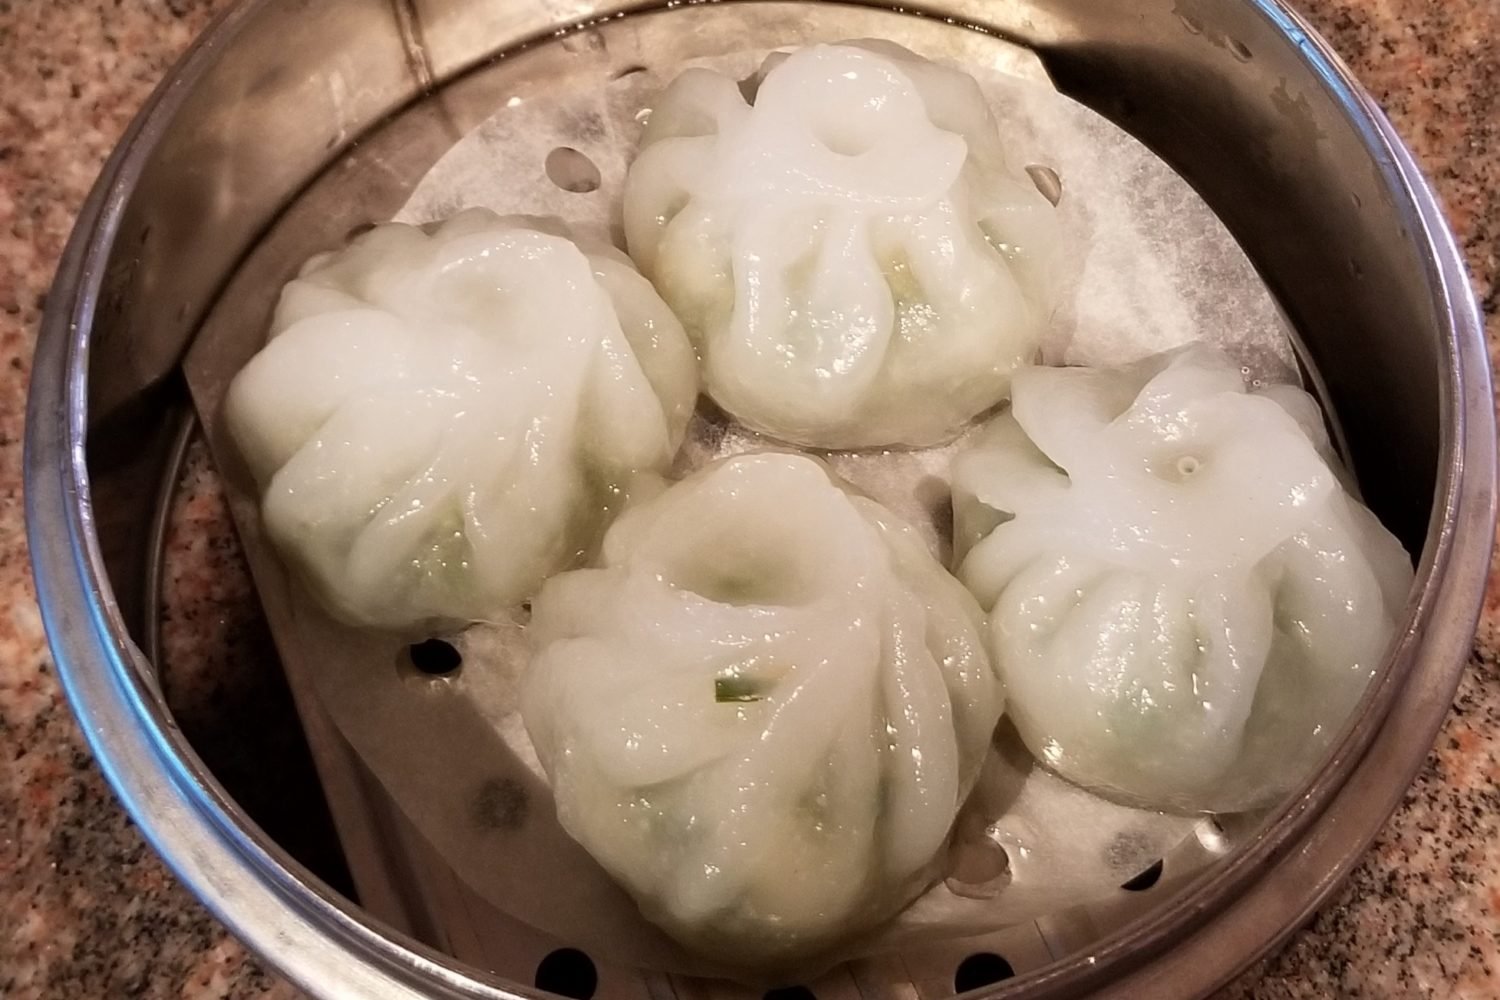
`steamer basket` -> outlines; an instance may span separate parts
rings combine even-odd
[[[179,365],[195,334],[269,235],[333,177],[347,194],[317,217],[324,236],[392,215],[427,167],[492,105],[495,79],[590,52],[604,20],[645,15],[726,39],[776,8],[749,0],[702,4],[535,0],[245,0],[211,29],[162,85],[109,162],[78,223],[50,297],[35,361],[27,436],[27,516],[38,590],[60,674],[91,745],[129,811],[179,875],[241,939],[314,996],[496,998],[534,995],[539,963],[567,952],[568,940],[547,940],[496,913],[473,918],[490,943],[465,945],[444,921],[441,872],[406,882],[381,859],[415,841],[307,696],[299,704],[365,908],[341,897],[259,831],[217,783],[171,720],[151,660],[161,526],[192,418]],[[1207,994],[1290,934],[1339,884],[1402,796],[1446,712],[1474,632],[1495,526],[1495,433],[1486,344],[1463,267],[1435,200],[1387,122],[1322,41],[1275,0],[948,0],[920,8],[807,1],[819,19],[849,24],[845,37],[890,34],[889,25],[921,17],[927,30],[992,36],[1033,49],[1058,87],[1132,133],[1190,181],[1239,240],[1292,323],[1343,433],[1367,503],[1420,559],[1410,603],[1386,664],[1328,759],[1300,794],[1262,817],[1200,830],[1201,848],[1222,857],[1201,871],[1154,886],[979,940],[957,941],[854,963],[809,986],[817,998],[937,999],[979,982],[985,997],[1192,997]],[[609,965],[599,970],[599,998],[756,997],[744,989]],[[1018,974],[1002,980],[988,956],[998,955]],[[799,19],[787,15],[785,44],[798,42]]]

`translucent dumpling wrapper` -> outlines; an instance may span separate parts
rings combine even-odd
[[[960,576],[988,611],[993,652],[1008,689],[1010,715],[1034,756],[1069,779],[1129,802],[1178,810],[1230,812],[1269,802],[1304,781],[1346,721],[1381,661],[1407,597],[1414,570],[1400,543],[1344,487],[1316,401],[1292,386],[1248,392],[1239,370],[1214,348],[1197,345],[1117,369],[1030,369],[1016,377],[1011,410],[997,418],[955,462],[953,480]]]
[[[679,316],[699,347],[708,395],[748,427],[788,442],[823,448],[935,445],[956,435],[967,422],[1005,397],[1013,369],[1034,359],[1049,309],[1045,290],[1057,251],[1055,211],[1023,172],[1009,164],[994,120],[974,79],[882,41],[811,46],[768,61],[751,104],[734,80],[707,69],[688,69],[657,100],[624,191],[624,222],[630,253]]]
[[[488,619],[530,596],[547,575],[580,562],[637,478],[668,467],[681,441],[697,392],[696,360],[680,325],[652,288],[616,250],[586,251],[564,236],[475,209],[433,226],[382,225],[354,239],[345,249],[311,259],[282,293],[267,345],[235,378],[224,402],[227,425],[262,492],[261,519],[272,541],[334,615],[354,624],[398,628],[433,622]]]
[[[924,889],[959,807],[973,785],[1003,706],[1003,693],[983,644],[981,610],[911,528],[870,499],[847,492],[813,458],[758,453],[719,461],[622,515],[605,537],[600,568],[568,572],[549,581],[533,605],[534,659],[523,684],[523,720],[552,782],[562,825],[636,897],[644,914],[694,950],[764,976],[883,922]]]

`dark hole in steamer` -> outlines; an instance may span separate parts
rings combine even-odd
[[[534,984],[537,988],[576,1000],[591,1000],[599,984],[597,970],[591,959],[584,952],[571,948],[563,948],[551,952],[541,960],[536,969]]]
[[[1063,192],[1062,179],[1054,169],[1048,166],[1033,163],[1025,168],[1026,172],[1036,189],[1055,207],[1060,203]]]
[[[762,1000],[816,1000],[816,995],[806,986],[797,985],[793,986],[777,988],[766,991],[763,995]]]
[[[959,965],[955,972],[953,983],[955,993],[964,993],[989,986],[1015,976],[1015,971],[1009,962],[999,955],[989,952],[980,952],[968,956]]]
[[[994,897],[1009,881],[1009,857],[1004,847],[988,837],[957,839],[948,853],[948,873],[944,883],[953,894],[969,898],[982,899]]]
[[[419,672],[433,676],[448,676],[457,671],[462,665],[462,655],[450,642],[437,638],[431,638],[411,645],[408,649],[408,656],[413,667]]]
[[[529,800],[525,787],[515,779],[507,777],[486,779],[479,787],[471,803],[471,816],[476,825],[483,829],[510,831],[524,827],[529,808]]]
[[[1121,888],[1127,891],[1137,892],[1149,889],[1157,883],[1162,875],[1164,866],[1163,861],[1158,860],[1141,873],[1122,883]]]
[[[1230,846],[1229,834],[1219,822],[1213,817],[1206,817],[1195,829],[1196,836],[1201,847],[1214,854],[1221,854],[1227,852]]]
[[[550,181],[563,190],[573,193],[589,193],[598,189],[603,181],[599,167],[585,154],[570,147],[558,146],[548,153],[545,162],[545,172]]]

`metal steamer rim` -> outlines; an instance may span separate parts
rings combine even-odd
[[[209,32],[153,99],[113,159],[85,210],[66,255],[38,349],[28,426],[28,522],[44,614],[68,692],[103,765],[141,826],[183,879],[248,943],[312,993],[396,996],[509,996],[515,986],[465,967],[386,928],[333,894],[265,838],[225,795],[172,725],[116,595],[132,585],[105,556],[113,508],[93,506],[113,482],[97,451],[99,422],[113,415],[100,371],[88,372],[89,355],[105,362],[116,348],[107,335],[136,304],[105,286],[139,280],[117,265],[140,221],[139,188],[166,169],[155,156],[180,116],[235,68],[234,58],[296,5],[263,0],[238,6]],[[1193,995],[1224,979],[1291,928],[1336,885],[1395,802],[1418,763],[1445,708],[1466,649],[1493,520],[1493,428],[1480,327],[1451,238],[1409,157],[1342,68],[1290,13],[1271,3],[1248,3],[1222,15],[1241,48],[1269,60],[1279,44],[1314,71],[1308,91],[1351,120],[1350,142],[1370,156],[1420,267],[1442,363],[1435,365],[1442,433],[1434,483],[1437,495],[1406,627],[1389,663],[1322,774],[1233,854],[1143,919],[1114,926],[1101,914],[1089,941],[1031,975],[994,984],[993,996]],[[1041,14],[991,11],[998,27],[1060,60],[1064,85],[1077,82],[1067,57],[1095,49],[1047,34],[1063,32]],[[455,50],[456,10],[432,2],[423,62],[432,79],[450,80],[469,61]],[[919,971],[882,982],[859,975],[849,985],[862,994],[894,995],[890,982],[935,983]],[[1337,837],[1314,824],[1335,803],[1341,818]],[[402,73],[408,95],[420,92],[422,73]],[[1311,308],[1305,300],[1288,312],[1301,320]],[[1297,886],[1294,898],[1277,898],[1276,887]],[[475,18],[502,17],[476,3]],[[955,11],[955,20],[982,22],[969,11]],[[1378,730],[1406,738],[1371,742]],[[200,316],[214,289],[199,290]],[[347,137],[360,142],[373,118]],[[1120,28],[1103,15],[1095,30]],[[664,983],[651,981],[645,989],[657,997]],[[1285,301],[1300,302],[1272,280]],[[1200,33],[1217,23],[1205,14]]]

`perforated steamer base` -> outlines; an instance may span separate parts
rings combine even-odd
[[[598,935],[569,936],[566,915],[590,910],[592,894],[608,895],[586,858],[570,867],[558,859],[540,887],[554,933],[543,933],[485,898],[446,861],[459,855],[434,847],[372,766],[373,736],[349,742],[350,724],[329,716],[328,664],[339,664],[348,691],[365,671],[393,697],[421,699],[428,708],[453,701],[457,678],[428,676],[414,668],[403,637],[356,635],[299,612],[279,567],[260,542],[241,471],[215,420],[225,381],[260,343],[276,291],[302,260],[372,222],[392,217],[424,222],[474,203],[566,218],[578,231],[619,242],[610,212],[633,147],[639,110],[680,65],[704,62],[747,75],[772,46],[879,36],[984,72],[1046,84],[1040,65],[1023,50],[962,25],[869,8],[761,4],[733,9],[734,32],[724,31],[725,8],[687,7],[602,23],[511,54],[462,78],[384,125],[305,190],[245,262],[206,323],[185,369],[221,468],[240,488],[236,512],[363,906],[382,920],[478,968],[557,992],[612,998],[756,997],[763,991],[659,968],[693,969],[691,961],[631,964],[631,946],[596,947]],[[959,821],[942,884],[955,898],[992,902],[1031,897],[1022,920],[979,935],[897,939],[798,988],[822,998],[917,996],[929,1000],[996,983],[1083,949],[1160,902],[1259,823],[1261,815],[1206,818],[1131,816],[1117,828],[1078,830],[1061,821],[1045,837],[1071,838],[1116,876],[1119,887],[1057,883],[1027,865],[1026,848],[988,824],[1015,800],[1014,774],[1030,768],[1023,752],[1003,727],[996,760],[973,798],[992,809],[971,808]],[[1239,294],[1249,267],[1237,257],[1225,264],[1234,298],[1218,307],[1250,313],[1243,328],[1266,333],[1227,342],[1253,379],[1296,378],[1286,327],[1257,282],[1252,295]],[[499,827],[528,799],[520,776],[500,778],[463,796],[464,806]],[[840,459],[842,471],[902,506],[900,490],[890,491],[885,456]],[[1056,788],[1043,784],[1041,800],[1022,818],[1034,827],[1051,815],[1072,818]],[[1117,344],[1055,344],[1052,360],[1102,360]],[[477,142],[499,162],[453,153]],[[391,749],[397,756],[417,749],[398,736]],[[1183,330],[1207,325],[1203,315],[1186,315]],[[473,642],[459,639],[458,646],[474,660]],[[440,706],[429,719],[442,727]]]

